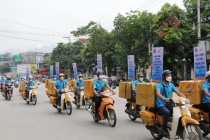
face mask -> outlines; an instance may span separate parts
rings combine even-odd
[[[56,80],[56,78],[53,79]]]
[[[78,79],[82,81],[83,78],[80,78]]]
[[[139,78],[139,81],[143,81],[143,78]]]
[[[167,76],[166,81],[171,82],[172,81],[172,77],[168,77]]]
[[[60,80],[64,80],[64,77],[60,77]]]
[[[28,80],[31,81],[32,81],[32,79]]]
[[[99,75],[99,79],[103,79],[103,76],[101,75]]]

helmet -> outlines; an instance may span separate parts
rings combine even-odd
[[[27,77],[22,77],[23,80],[27,79],[25,78]]]
[[[59,77],[63,76],[64,78],[64,74],[62,72],[61,74],[60,72]]]
[[[139,76],[143,77],[143,74],[142,73],[138,73],[137,76],[137,77],[141,77]]]
[[[83,77],[82,73],[81,75],[80,73],[78,77]]]
[[[168,74],[170,74],[173,73],[169,70],[164,70],[162,74],[162,78],[166,78],[164,77]]]
[[[210,71],[207,71],[206,73],[206,77],[207,79],[210,75]]]
[[[96,74],[98,77],[99,74],[103,74],[103,70],[99,70],[101,69],[97,70]]]
[[[29,77],[29,79],[32,79],[33,78],[31,74]]]

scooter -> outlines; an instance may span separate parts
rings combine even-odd
[[[30,87],[28,98],[25,96],[23,96],[23,99],[27,101],[26,102],[27,104],[32,103],[34,105],[36,105],[37,101],[37,93],[36,89],[39,87],[35,86],[30,86],[29,89]]]
[[[173,113],[171,117],[169,119],[167,125],[169,133],[169,135],[168,139],[172,139],[172,140],[180,138],[184,140],[202,140],[203,137],[201,131],[199,127],[199,122],[191,117],[190,111],[186,105],[187,103],[188,105],[190,101],[187,99],[183,97],[179,97],[177,98],[172,98],[170,102],[175,106],[173,109]],[[163,138],[163,136],[161,133],[162,130],[163,116],[161,116],[156,112],[154,108],[149,108],[148,110],[144,110],[140,112],[141,117],[144,124],[146,124],[146,128],[151,132],[151,135],[155,138],[153,139],[159,140]]]
[[[69,116],[72,112],[71,96],[70,95],[68,92],[68,89],[64,89],[59,91],[61,94],[61,101],[60,105],[61,103],[60,109],[57,105],[57,97],[53,96],[50,96],[50,102],[53,106],[54,107],[56,108],[59,113],[62,113],[60,112],[66,110],[66,111]]]
[[[5,88],[3,95],[4,98],[9,101],[12,97],[13,91],[13,89],[12,84],[7,84],[6,83]]]
[[[15,88],[18,88],[19,86],[19,82],[17,81],[16,80],[14,84]]]
[[[190,113],[191,111],[192,118],[198,121],[199,121],[200,125],[199,125],[201,130],[203,131],[203,137],[206,137],[209,133],[210,135],[210,130],[209,123],[210,119],[209,121],[209,116],[208,112],[206,112],[200,108],[200,105],[196,106],[198,105],[194,105],[191,107],[189,107]]]
[[[101,93],[102,99],[101,106],[100,104],[99,111],[99,117],[101,118],[97,119],[96,117],[95,108],[95,104],[93,101],[88,110],[88,111],[92,116],[94,121],[97,122],[101,120],[103,120],[107,119],[110,126],[113,127],[116,125],[117,119],[116,114],[114,108],[114,101],[110,96],[114,95],[110,92],[109,92],[106,91]]]
[[[78,108],[82,107],[80,106],[85,106],[86,111],[88,109],[89,109],[90,105],[89,101],[90,103],[89,98],[85,97],[84,95],[83,86],[82,88],[78,88],[76,92],[79,92],[80,94],[80,96],[78,96],[75,92],[75,98],[74,96],[75,100],[73,103],[76,105],[77,109]]]
[[[142,107],[139,105],[138,105],[135,103],[131,101],[129,101],[130,105],[128,108],[128,109],[125,110],[125,111],[128,115],[131,120],[134,121],[138,118],[140,119],[140,117],[139,112],[140,112]],[[126,105],[128,105],[127,103]]]

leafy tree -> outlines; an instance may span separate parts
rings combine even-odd
[[[0,72],[4,74],[4,73],[9,72],[10,72],[10,67],[6,65],[0,65]]]
[[[201,5],[200,9],[201,13],[201,20],[202,18],[201,25],[201,37],[204,37],[208,35],[209,33],[210,35],[210,7],[207,5],[210,4],[210,1],[208,0],[201,0],[200,3],[201,1],[200,5]],[[192,25],[196,26],[197,24],[197,0],[185,0],[183,1],[187,11],[186,10],[188,20],[191,24]]]
[[[83,52],[82,59],[83,57],[83,62],[87,68],[91,68],[93,65],[94,62],[96,65],[96,55],[98,54],[102,54],[103,64],[103,66],[107,66],[109,70],[115,65],[113,62],[114,48],[113,39],[112,41],[113,35],[113,34],[108,32],[100,25],[92,21],[88,23],[88,25],[79,28],[75,31],[70,32],[75,36],[77,37],[87,35],[85,36],[89,36],[89,41],[90,43],[83,49],[82,54]]]
[[[195,38],[195,33],[192,29],[192,28],[191,24],[187,21],[185,12],[176,5],[171,5],[167,3],[161,8],[156,17],[154,18],[154,22],[152,26],[152,32],[153,30],[155,34],[154,37],[154,43],[156,46],[160,46],[164,47],[164,67],[167,68],[174,68],[175,70],[174,64],[176,63],[175,59],[181,59],[185,58],[193,60],[193,47],[195,46],[196,40],[191,40]]]
[[[152,40],[152,36],[153,36],[151,31],[150,28],[153,23],[153,21],[154,15],[145,11],[144,12],[134,11],[130,11],[132,12],[126,14],[126,16],[124,16],[120,14],[115,18],[114,23],[114,27],[113,34],[114,32],[115,49],[117,55],[114,56],[115,59],[118,66],[122,67],[120,68],[126,71],[127,69],[127,55],[135,55],[135,59],[136,65],[140,65],[141,67],[145,67],[148,61],[148,45]]]

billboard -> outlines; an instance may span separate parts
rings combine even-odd
[[[15,63],[22,62],[22,56],[20,55],[14,55],[13,59]]]
[[[24,75],[26,72],[27,67],[30,67],[30,64],[18,64],[17,67],[17,73],[19,74],[23,73]]]
[[[37,69],[37,64],[30,64],[30,71],[31,73],[35,73]]]

